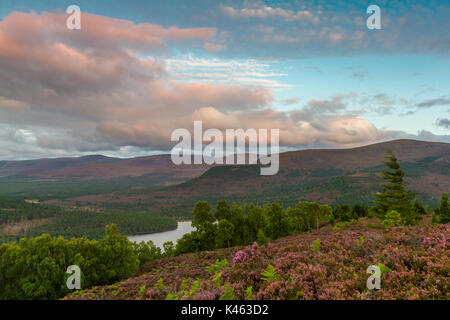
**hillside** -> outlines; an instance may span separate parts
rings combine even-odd
[[[186,181],[203,173],[212,166],[202,165],[183,165],[177,166],[173,164],[169,155],[157,155],[125,159],[112,158],[101,156],[90,156],[74,158],[47,159],[19,161],[0,161],[0,196],[27,198],[35,198],[43,200],[61,199],[85,195],[95,195],[109,193],[117,191],[123,192],[137,188],[153,189],[155,187],[161,187]]]
[[[418,192],[422,203],[433,208],[437,205],[442,193],[450,190],[450,144],[407,140],[397,140],[351,149],[330,149],[293,151],[280,154],[280,170],[276,176],[261,176],[258,165],[187,165],[177,166],[172,163],[169,155],[162,155],[124,159],[118,159],[99,156],[7,162],[0,162],[0,171],[4,177],[0,178],[0,198],[34,199],[68,208],[73,207],[100,212],[119,211],[143,212],[161,214],[178,219],[190,219],[194,203],[200,200],[208,200],[213,206],[221,199],[240,204],[253,202],[262,205],[275,201],[286,207],[295,205],[299,201],[313,201],[329,204],[351,204],[358,203],[372,205],[372,193],[380,190],[381,179],[378,173],[384,169],[381,163],[387,149],[392,149],[405,173],[407,187]]]
[[[73,200],[94,204],[103,202],[130,203],[140,202],[149,206],[156,212],[163,212],[175,216],[188,217],[193,204],[198,200],[208,200],[212,202],[223,199],[240,203],[251,202],[262,204],[276,201],[286,206],[304,200],[333,204],[337,203],[350,204],[357,202],[371,204],[373,192],[379,190],[380,177],[379,173],[383,168],[382,162],[387,149],[391,149],[394,153],[405,171],[407,187],[420,192],[420,200],[431,206],[435,206],[442,193],[450,189],[450,144],[425,142],[412,140],[398,140],[350,149],[334,149],[293,151],[280,154],[280,172],[273,176],[261,176],[257,165],[217,166],[209,169],[200,176],[180,184],[157,190],[146,191],[137,189],[124,194],[120,193],[78,197]]]
[[[279,239],[266,246],[237,247],[189,254],[153,261],[143,266],[132,278],[113,285],[78,291],[70,295],[65,299],[168,299],[217,299],[221,298],[234,299],[362,299],[449,299],[449,284],[448,273],[449,225],[402,227],[385,230],[367,228],[361,219],[359,223],[338,231],[332,231],[330,226],[315,232],[291,236]],[[378,265],[382,272],[380,290],[369,291],[366,286],[366,281],[369,276],[366,271],[370,265]],[[218,259],[228,259],[226,266],[215,263]],[[214,263],[216,267],[206,269]],[[270,265],[275,268],[269,273]]]
[[[40,159],[35,160],[0,161],[0,177],[4,177],[16,175],[23,176],[48,176],[55,172],[73,168],[88,166],[97,164],[103,164],[103,165],[122,161],[122,159],[107,157],[100,155],[92,155],[90,156],[68,158]]]
[[[79,177],[86,179],[107,179],[121,177],[133,177],[151,174],[165,174],[169,176],[191,177],[199,175],[207,170],[208,166],[204,165],[185,165],[177,166],[173,164],[169,155],[161,155],[149,156],[126,159],[112,158],[99,155],[70,158],[42,159],[35,160],[13,161],[0,161],[0,177],[10,177],[12,176],[26,178],[26,177],[39,178],[54,178],[58,179]]]

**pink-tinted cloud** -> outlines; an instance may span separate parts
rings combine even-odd
[[[13,12],[0,23],[2,34],[1,43],[3,48],[2,53],[7,55],[24,53],[22,45],[31,45],[35,48],[52,41],[74,44],[81,48],[93,49],[99,52],[106,50],[117,49],[117,47],[144,50],[158,50],[167,48],[167,40],[177,41],[188,40],[208,40],[215,36],[218,31],[214,28],[191,28],[183,29],[174,26],[167,28],[155,24],[147,23],[136,24],[131,21],[91,14],[83,12],[81,30],[74,31],[66,28],[67,15],[44,12],[40,14],[33,12],[29,13]],[[36,33],[42,36],[35,39]]]
[[[216,52],[221,51],[226,49],[226,46],[222,44],[216,44],[208,42],[205,42],[203,46],[205,50],[206,50],[210,52]]]
[[[278,111],[273,109],[274,96],[272,90],[253,82],[244,86],[242,81],[237,84],[218,84],[175,81],[164,61],[170,53],[168,42],[189,46],[194,41],[208,49],[208,43],[213,43],[217,30],[210,28],[183,29],[176,27],[165,28],[151,23],[136,24],[129,21],[82,13],[82,30],[68,30],[65,25],[66,15],[44,12],[40,14],[14,12],[0,21],[0,141],[10,141],[11,150],[17,150],[18,142],[37,152],[47,149],[54,150],[54,154],[61,154],[68,149],[88,151],[113,150],[122,147],[157,148],[166,149],[171,147],[170,136],[175,128],[192,128],[193,120],[203,120],[206,128],[279,128],[281,144],[290,146],[315,144],[345,146],[375,142],[388,136],[364,119],[346,114],[346,102],[353,95],[339,95],[327,100],[310,100],[302,109],[295,111]],[[298,103],[298,99],[286,100],[286,104]]]
[[[238,111],[268,107],[273,99],[270,89],[237,85],[171,81],[165,66],[164,57],[144,59],[140,53],[144,50],[153,53],[166,48],[166,41],[197,40],[201,42],[215,36],[216,29],[206,28],[181,29],[177,27],[166,28],[148,23],[138,25],[128,21],[82,13],[82,30],[68,30],[65,25],[66,16],[44,12],[40,14],[33,12],[29,14],[14,12],[0,22],[0,109],[11,111],[1,120],[11,125],[40,125],[65,130],[64,134],[83,140],[89,145],[110,146],[132,145],[149,147],[163,145],[167,147],[171,130],[182,124],[186,125],[185,119],[191,119],[193,113],[204,108],[213,107],[223,111],[230,110]],[[17,109],[25,109],[29,110],[21,115],[11,113]],[[53,139],[51,145],[56,146]]]

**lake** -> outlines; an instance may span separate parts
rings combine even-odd
[[[185,221],[181,222],[178,222],[177,229],[168,231],[148,234],[136,235],[132,236],[128,236],[128,240],[138,242],[144,241],[146,242],[150,240],[158,247],[162,248],[164,243],[164,242],[171,241],[176,245],[176,241],[181,238],[184,234],[192,232],[195,229],[191,225],[191,221]]]

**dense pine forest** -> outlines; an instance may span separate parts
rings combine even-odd
[[[148,210],[134,205],[131,210],[127,205],[96,208],[86,207],[72,207],[66,208],[49,204],[41,204],[36,201],[2,198],[0,198],[0,243],[20,240],[23,237],[35,237],[45,233],[54,236],[62,236],[69,239],[73,237],[85,237],[91,239],[101,239],[104,235],[104,227],[114,222],[120,229],[122,234],[135,234],[156,232],[175,229],[177,225],[176,221],[170,217],[159,214],[149,214]]]

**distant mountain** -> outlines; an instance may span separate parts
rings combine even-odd
[[[15,161],[0,161],[0,177],[12,176],[14,175],[29,176],[50,175],[55,172],[62,170],[98,164],[104,165],[124,161],[121,159],[108,157],[100,155],[88,155],[90,156],[76,157],[54,158],[55,159],[48,158],[44,159]]]
[[[8,177],[13,176],[17,177],[52,178],[60,179],[65,178],[106,179],[122,177],[136,177],[151,174],[165,175],[172,177],[190,178],[201,174],[207,170],[211,166],[203,165],[182,165],[178,166],[173,164],[169,155],[160,155],[139,157],[127,159],[112,158],[99,155],[88,156],[69,158],[45,159],[18,161],[0,161],[0,177]]]
[[[382,162],[387,149],[391,149],[400,161],[401,167],[405,170],[407,187],[419,192],[419,198],[427,204],[435,205],[443,192],[450,190],[450,144],[407,140],[397,140],[350,149],[326,149],[293,151],[280,154],[280,169],[278,174],[273,176],[261,176],[259,165],[185,165],[177,166],[172,163],[169,155],[162,155],[123,159],[95,156],[76,158],[46,159],[26,161],[0,161],[0,175],[5,176],[0,181],[0,195],[4,194],[25,197],[31,194],[35,198],[51,199],[56,198],[84,203],[125,203],[129,205],[138,203],[149,208],[153,212],[165,212],[173,216],[189,217],[194,202],[200,200],[208,200],[213,203],[219,199],[240,202],[254,202],[260,204],[276,201],[285,205],[292,205],[301,200],[316,201],[324,203],[372,203],[372,193],[378,191],[381,180],[379,173],[383,168]]]
[[[442,193],[450,190],[450,144],[425,142],[412,140],[397,140],[351,149],[330,149],[293,151],[280,154],[280,172],[273,176],[261,176],[259,167],[255,165],[217,166],[209,169],[200,176],[185,182],[162,189],[148,192],[138,190],[133,193],[82,197],[76,200],[95,202],[111,201],[127,203],[148,203],[152,210],[166,212],[171,215],[190,216],[193,204],[198,200],[208,200],[213,203],[219,199],[240,202],[253,202],[261,204],[276,201],[285,205],[293,205],[298,201],[305,200],[326,203],[343,203],[352,204],[357,202],[370,204],[373,198],[372,193],[380,190],[381,179],[378,173],[385,168],[382,164],[386,152],[389,148],[394,152],[406,174],[407,187],[419,192],[419,198],[427,204],[436,205]]]

